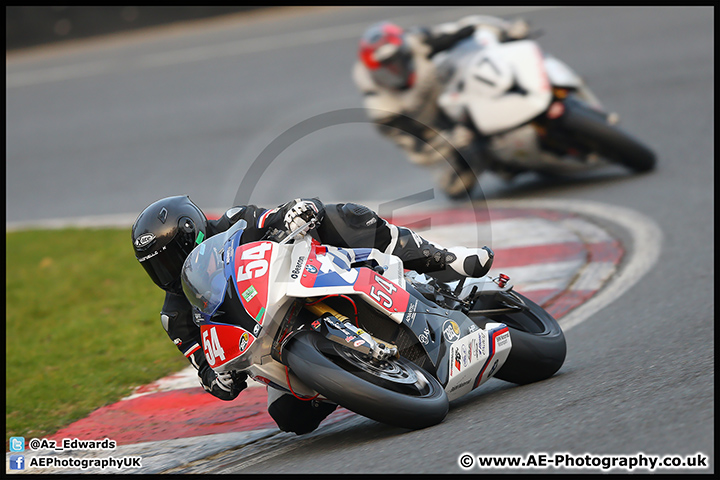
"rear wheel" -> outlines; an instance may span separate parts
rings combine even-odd
[[[301,381],[334,402],[359,414],[380,422],[409,429],[420,429],[440,423],[447,414],[449,406],[447,395],[437,380],[417,365],[402,357],[378,361],[349,348],[329,340],[314,332],[300,332],[290,342],[284,350],[283,358],[288,366]]]
[[[563,332],[555,319],[541,307],[519,293],[510,292],[500,292],[493,296],[480,296],[468,316],[481,326],[489,322],[497,322],[507,324],[512,343],[509,355],[504,365],[493,377],[517,384],[525,384],[549,378],[561,368],[566,355],[566,344]]]
[[[616,126],[609,123],[605,114],[597,111],[578,99],[568,98],[565,102],[565,111],[562,116],[551,122],[561,131],[568,134],[586,149],[602,156],[613,162],[618,163],[636,172],[644,172],[652,170],[656,163],[656,157],[653,151],[636,139]]]

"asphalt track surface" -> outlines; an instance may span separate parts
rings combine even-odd
[[[337,423],[305,440],[290,438],[278,444],[224,454],[219,462],[202,461],[192,467],[198,472],[275,473],[463,473],[457,461],[461,454],[589,453],[595,455],[709,455],[710,468],[693,472],[714,472],[714,329],[713,10],[709,8],[372,8],[297,9],[113,38],[109,41],[7,56],[6,226],[83,216],[87,222],[130,222],[143,207],[162,196],[186,193],[204,208],[218,211],[241,199],[269,207],[298,196],[318,196],[325,201],[359,201],[378,209],[399,198],[421,198],[434,208],[451,205],[439,194],[417,197],[434,186],[426,171],[408,165],[396,148],[377,136],[369,124],[328,117],[328,113],[361,106],[349,76],[357,39],[369,22],[390,18],[405,26],[451,20],[468,13],[520,14],[545,32],[540,44],[581,73],[607,107],[620,113],[622,125],[658,152],[658,170],[636,177],[615,168],[573,179],[525,176],[508,185],[489,175],[481,180],[485,197],[491,201],[558,202],[571,206],[594,205],[592,214],[621,240],[630,258],[648,258],[648,250],[658,249],[655,259],[614,285],[598,310],[587,312],[567,330],[568,358],[559,376],[524,388],[495,385],[458,402],[442,425],[411,433],[363,419]],[[273,141],[308,119],[316,120],[252,182],[252,191],[237,192],[252,164]],[[655,225],[638,241],[632,239],[633,213]],[[608,219],[618,208],[632,213],[629,222]],[[566,469],[570,472],[594,473],[598,470]]]

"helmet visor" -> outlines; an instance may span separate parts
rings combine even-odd
[[[398,50],[393,56],[379,63],[377,68],[370,70],[373,79],[379,84],[390,88],[401,89],[410,85],[410,78],[414,70],[414,62],[411,54],[408,49],[403,47]]]
[[[140,263],[154,282],[163,289],[167,289],[180,278],[181,269],[184,261],[187,255],[182,249],[164,248],[159,251],[151,252],[146,256],[139,259]]]

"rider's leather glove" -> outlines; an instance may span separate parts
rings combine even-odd
[[[296,203],[286,214],[284,219],[285,225],[289,233],[296,230],[310,222],[313,218],[317,216],[318,212],[317,208],[313,202],[296,199]]]
[[[505,33],[508,39],[517,40],[524,39],[529,35],[530,31],[530,26],[528,22],[523,19],[515,19],[510,25],[507,29]]]
[[[205,365],[197,372],[202,386],[207,392],[220,399],[228,401],[236,398],[243,389],[247,388],[247,373],[237,371],[222,373],[216,373],[209,365]]]

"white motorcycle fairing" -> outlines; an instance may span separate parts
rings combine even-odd
[[[458,122],[466,110],[479,132],[485,135],[493,135],[513,129],[531,120],[546,111],[552,99],[552,92],[542,52],[536,42],[528,40],[507,43],[487,42],[484,48],[473,53],[471,57],[462,61],[467,63],[467,68],[461,68],[446,90],[438,100],[440,106],[446,114]],[[559,72],[559,68],[553,68]]]
[[[215,293],[207,297],[210,304],[198,304],[206,308],[200,325],[203,348],[210,366],[217,371],[244,370],[255,380],[278,389],[309,398],[317,393],[302,382],[272,356],[271,351],[280,326],[297,299],[321,299],[329,295],[360,296],[389,321],[409,327],[430,357],[435,358],[440,383],[450,399],[457,398],[485,382],[504,364],[512,345],[507,326],[500,323],[490,323],[482,329],[458,312],[451,312],[422,303],[406,290],[407,282],[401,259],[370,248],[346,249],[320,244],[308,236],[291,245],[267,241],[239,244],[239,234],[213,236],[192,252],[186,265],[200,292],[211,289],[209,285],[235,287],[228,295],[237,297],[245,314],[241,323],[232,323],[214,316],[225,294]],[[362,353],[377,352],[379,341],[328,307],[323,307],[335,317],[323,321],[337,334],[331,340]],[[383,273],[364,266],[353,266],[374,261]],[[209,266],[214,276],[202,279]],[[435,322],[434,327],[425,322]]]

